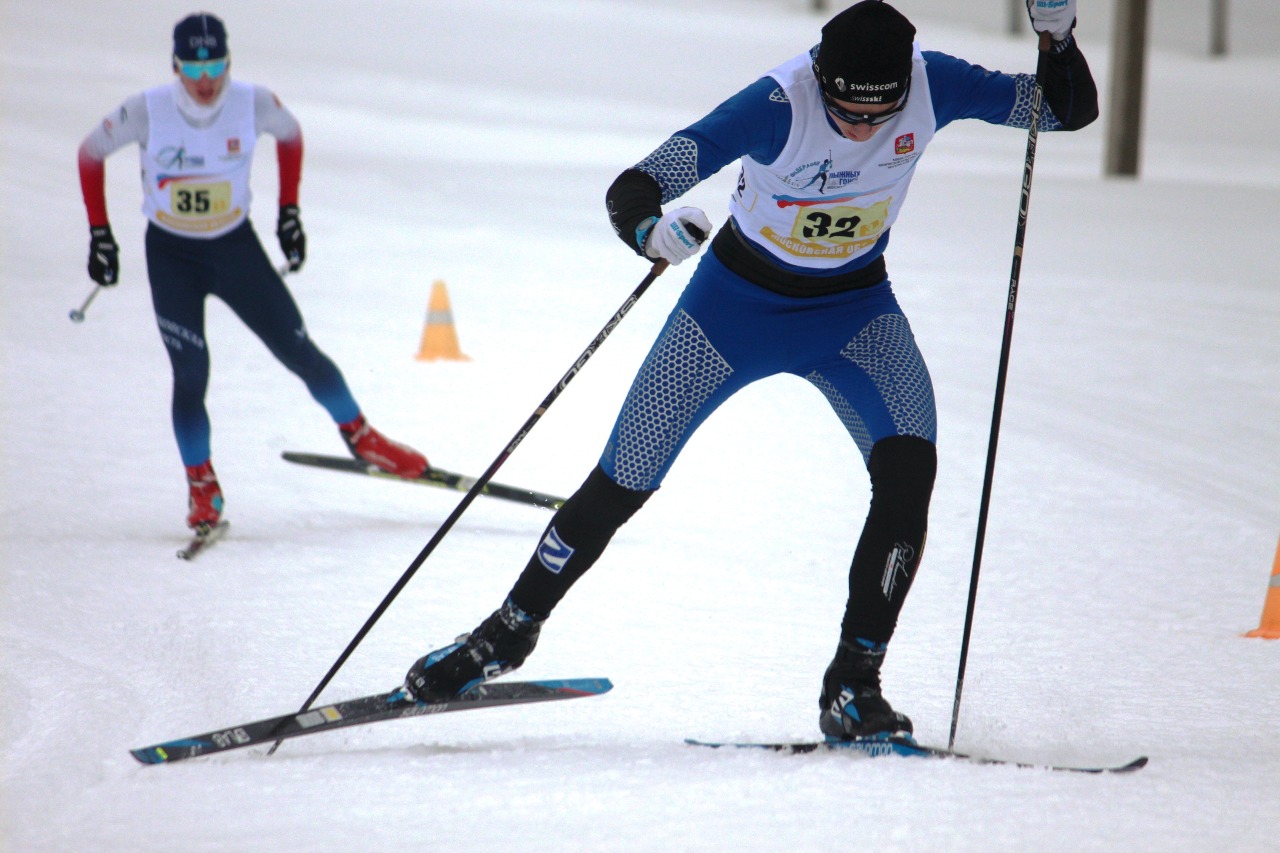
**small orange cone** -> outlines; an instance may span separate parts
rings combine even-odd
[[[1271,639],[1280,639],[1280,546],[1278,546],[1259,628],[1243,635],[1247,637],[1257,637]]]
[[[427,315],[417,360],[429,361],[441,359],[467,361],[469,357],[461,353],[446,289],[443,280],[437,280],[433,283]]]

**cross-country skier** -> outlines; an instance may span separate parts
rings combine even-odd
[[[573,583],[599,558],[613,535],[656,490],[693,431],[727,398],[754,380],[784,372],[805,378],[826,397],[863,456],[872,486],[869,512],[849,570],[849,595],[835,655],[820,684],[820,730],[830,737],[844,739],[913,731],[909,718],[893,709],[880,692],[880,669],[901,608],[919,567],[936,467],[936,409],[930,376],[887,277],[884,252],[918,161],[937,131],[962,118],[1027,129],[1036,81],[1032,75],[991,72],[945,53],[920,50],[912,23],[887,3],[867,0],[847,8],[823,26],[820,44],[771,71],[668,140],[617,179],[607,192],[607,210],[619,238],[644,258],[678,263],[697,254],[712,224],[701,209],[661,208],[737,159],[741,170],[727,224],[716,234],[634,380],[597,466],[555,516],[503,605],[467,636],[418,660],[407,674],[407,689],[420,699],[450,696],[520,666],[534,647],[542,624]],[[1040,116],[1039,131],[1076,130],[1097,118],[1097,89],[1073,35],[1076,0],[1027,0],[1034,29],[1053,38],[1039,66],[1047,105]],[[822,194],[805,189],[828,155],[832,160]]]
[[[230,80],[230,59],[224,22],[203,12],[185,17],[174,27],[172,65],[176,80],[130,97],[86,137],[79,150],[79,174],[91,232],[88,273],[102,287],[118,283],[118,250],[106,212],[104,160],[130,142],[139,144],[146,230],[145,249],[154,310],[173,371],[172,423],[189,484],[188,526],[207,531],[222,516],[223,496],[211,463],[210,422],[204,401],[209,377],[209,355],[205,334],[205,298],[212,294],[224,301],[285,366],[303,380],[312,396],[330,413],[352,454],[389,472],[413,478],[429,466],[423,455],[380,434],[367,422],[337,366],[311,341],[294,299],[266,255],[250,223],[250,168],[259,134],[274,135],[279,165],[279,212],[277,235],[291,272],[301,269],[307,245],[297,202],[304,146],[298,121],[267,88]]]

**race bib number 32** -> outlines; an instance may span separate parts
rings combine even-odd
[[[884,200],[867,207],[842,206],[817,208],[802,208],[798,211],[791,233],[793,239],[807,242],[814,241],[835,245],[855,243],[864,244],[869,240],[874,241],[884,229],[889,209],[889,202]]]

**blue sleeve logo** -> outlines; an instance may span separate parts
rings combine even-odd
[[[575,551],[563,541],[555,528],[550,527],[539,546],[537,553],[538,560],[552,573],[559,574]]]

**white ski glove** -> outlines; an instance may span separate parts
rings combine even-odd
[[[1068,38],[1076,22],[1076,0],[1025,0],[1033,29],[1037,32],[1049,32],[1054,42],[1061,42]]]
[[[712,224],[703,211],[693,207],[682,207],[666,213],[652,225],[644,245],[645,254],[652,259],[664,259],[675,266],[698,253],[703,242],[712,231]]]

